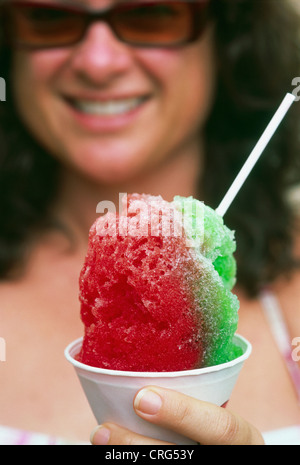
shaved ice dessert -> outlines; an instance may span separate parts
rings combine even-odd
[[[88,250],[80,276],[80,290],[81,316],[85,330],[81,349],[76,360],[90,366],[115,370],[153,372],[169,372],[195,369],[225,363],[241,355],[242,350],[232,342],[237,327],[239,302],[237,298],[231,291],[235,283],[236,263],[233,255],[236,247],[234,233],[225,226],[222,218],[214,210],[195,199],[176,196],[170,203],[157,196],[133,194],[124,197],[121,213],[109,212],[97,219],[90,230]]]

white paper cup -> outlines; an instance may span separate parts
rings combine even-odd
[[[250,355],[252,348],[250,343],[240,335],[234,335],[234,343],[242,348],[243,354],[230,362],[210,367],[185,371],[169,372],[138,372],[111,370],[92,367],[79,362],[75,358],[81,349],[82,338],[74,341],[65,349],[65,355],[68,361],[72,363],[75,369],[98,424],[106,422],[114,422],[135,432],[142,435],[181,445],[197,444],[195,442],[170,430],[165,429],[152,424],[138,417],[133,410],[133,400],[137,391],[146,385],[154,385],[173,389],[195,398],[222,406],[229,400],[233,389],[244,362]]]

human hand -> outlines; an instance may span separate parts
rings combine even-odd
[[[259,431],[245,420],[229,410],[217,406],[213,404],[198,400],[175,391],[155,386],[149,386],[138,391],[134,398],[133,407],[138,416],[154,424],[170,429],[203,445],[263,445],[264,441]],[[113,423],[106,423],[96,428],[91,435],[91,442],[95,445],[166,445],[170,443],[137,434]]]

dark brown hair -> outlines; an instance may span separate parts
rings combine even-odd
[[[216,45],[219,73],[215,102],[206,126],[206,164],[201,186],[205,202],[216,208],[287,91],[292,92],[292,79],[300,74],[299,19],[287,0],[211,0],[211,7],[216,26]],[[286,198],[287,190],[300,180],[299,154],[299,118],[300,102],[292,108],[235,200],[225,217],[226,224],[236,231],[238,271],[238,283],[251,295],[256,295],[262,287],[295,266],[293,251],[294,214]],[[0,278],[5,279],[20,265],[26,246],[36,231],[47,224],[48,212],[58,187],[59,163],[40,146],[27,131],[17,115],[10,86],[10,50],[4,46],[0,50],[0,70],[7,83],[7,101],[0,104]]]

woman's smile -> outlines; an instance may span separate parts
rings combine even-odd
[[[118,100],[98,101],[87,100],[79,99],[74,99],[70,100],[70,104],[76,108],[79,111],[85,114],[101,116],[113,116],[122,114],[127,113],[137,108],[145,99],[142,97],[134,97],[132,98],[122,99]]]
[[[103,100],[80,98],[67,98],[66,101],[77,124],[81,126],[84,129],[90,131],[115,131],[124,129],[135,122],[144,108],[145,104],[150,98],[146,96],[137,97],[119,98],[110,98]]]

